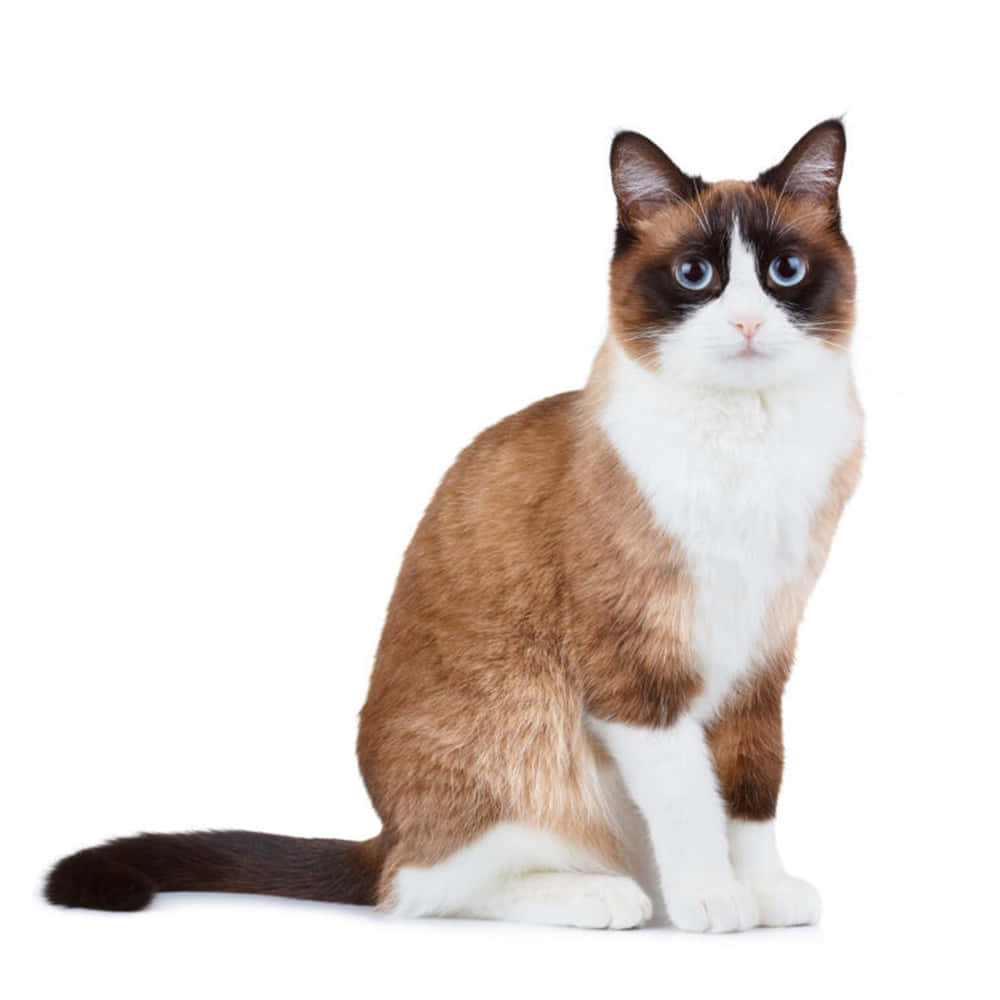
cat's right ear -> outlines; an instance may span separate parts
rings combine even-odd
[[[819,124],[804,134],[779,164],[760,174],[756,181],[757,185],[768,187],[781,195],[797,195],[835,204],[843,169],[846,146],[845,130],[840,119],[830,119]]]
[[[639,133],[625,131],[616,135],[611,147],[611,175],[622,225],[630,229],[638,222],[650,217],[672,201],[685,199],[693,192],[694,182],[654,143]]]

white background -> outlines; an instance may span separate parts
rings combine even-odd
[[[770,4],[428,5],[257,3],[33,3],[3,3],[0,27],[0,600],[2,657],[4,993],[19,997],[635,995],[861,996],[992,993],[999,905],[995,870],[997,509],[996,460],[998,335],[995,63],[984,5],[953,2],[940,22],[915,5]],[[779,819],[788,867],[818,883],[826,904],[821,927],[704,938],[661,929],[605,933],[452,922],[399,923],[353,908],[236,897],[164,896],[135,916],[55,910],[39,900],[42,874],[58,856],[115,834],[225,826],[362,838],[378,830],[353,761],[356,718],[400,555],[442,471],[477,430],[537,398],[581,385],[603,333],[614,212],[606,150],[616,128],[646,131],[686,168],[710,178],[755,176],[817,120],[845,112],[850,146],[841,202],[861,277],[857,370],[870,421],[867,468],[807,617],[787,702],[788,769]]]

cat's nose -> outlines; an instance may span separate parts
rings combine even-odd
[[[745,338],[749,342],[758,331],[763,323],[763,318],[757,315],[751,315],[747,314],[730,318],[730,324],[738,328]]]

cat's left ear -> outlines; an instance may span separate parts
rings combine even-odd
[[[761,173],[755,183],[765,186],[785,195],[804,196],[831,203],[836,201],[846,150],[846,137],[842,123],[836,119],[831,119],[816,126],[803,135],[779,164]]]
[[[627,230],[655,214],[673,201],[682,201],[695,193],[695,181],[678,168],[668,156],[654,143],[643,135],[626,131],[617,134],[612,144],[610,158],[612,181],[619,209],[619,220]]]

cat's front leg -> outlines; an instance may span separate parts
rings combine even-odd
[[[763,926],[791,926],[817,923],[820,916],[820,896],[811,884],[786,872],[777,849],[774,820],[783,767],[781,715],[781,694],[785,672],[764,672],[727,707],[709,730],[709,740],[728,817],[728,835],[730,856],[735,876],[754,894]]]
[[[703,726],[687,716],[666,727],[648,727],[593,719],[593,727],[617,763],[626,788],[648,824],[670,921],[681,930],[721,932],[743,930],[757,925],[759,917],[755,895],[735,877],[729,856],[726,811],[719,793]]]

